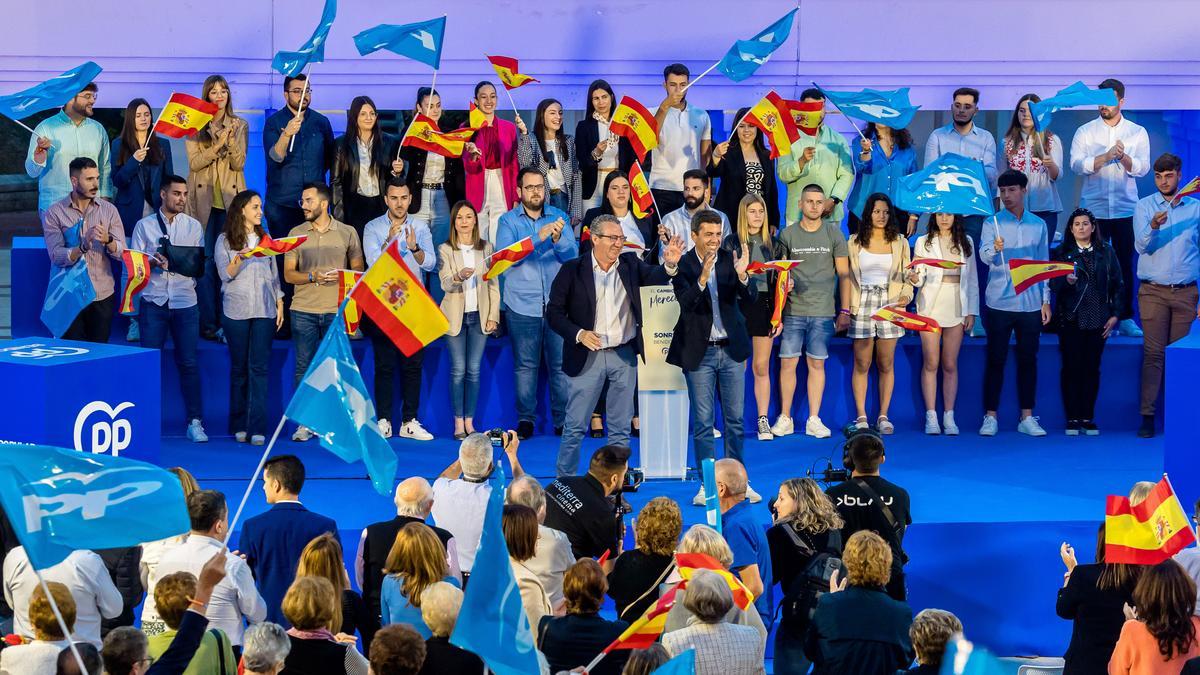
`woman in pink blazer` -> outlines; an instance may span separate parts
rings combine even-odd
[[[520,200],[517,188],[518,161],[517,148],[518,131],[526,133],[525,124],[517,114],[515,124],[496,117],[497,88],[489,81],[483,81],[475,86],[475,105],[486,121],[485,126],[475,133],[465,145],[462,157],[464,166],[466,198],[478,212],[483,240],[493,242],[500,216],[514,207]]]

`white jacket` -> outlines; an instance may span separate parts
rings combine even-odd
[[[964,308],[964,315],[979,315],[979,293],[976,269],[978,263],[976,245],[969,235],[965,235],[971,246],[971,255],[962,257],[965,264],[959,269],[960,275],[959,291],[960,295],[960,306]],[[941,268],[924,265],[920,265],[913,268],[918,273],[918,279],[913,285],[917,288],[916,301],[917,314],[928,316],[932,304],[941,285],[944,272]],[[935,236],[930,240],[929,235],[922,235],[915,242],[912,253],[912,259],[926,258],[947,259],[941,249],[940,240]]]

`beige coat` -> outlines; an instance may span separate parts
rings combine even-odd
[[[891,244],[892,266],[889,273],[888,288],[888,296],[889,304],[898,304],[907,305],[913,300],[913,290],[907,279],[907,267],[910,261],[910,250],[906,239],[899,235]],[[851,287],[850,310],[853,315],[858,314],[861,298],[861,293],[859,257],[862,247],[858,242],[856,234],[848,239],[848,247]]]
[[[438,246],[439,265],[438,270],[441,286],[445,294],[440,306],[449,322],[448,335],[457,336],[461,330],[465,306],[463,284],[454,277],[465,267],[462,252],[452,248],[448,242]],[[486,271],[482,262],[494,252],[491,244],[485,244],[485,248],[479,252],[481,260],[475,265],[474,276],[477,280],[476,289],[481,332],[485,330],[487,320],[499,323],[500,299],[500,286],[498,278],[485,282],[481,279]]]
[[[523,563],[517,561],[510,557],[510,562],[516,583],[519,589],[523,605],[527,615],[532,630],[536,631],[542,617],[553,613],[549,598],[537,574]]]
[[[214,201],[214,187],[219,177],[224,203],[227,207],[235,196],[246,189],[246,182],[243,171],[246,157],[248,138],[248,125],[244,119],[225,117],[220,126],[211,121],[209,131],[214,135],[227,124],[236,125],[233,139],[228,146],[205,145],[194,137],[187,139],[185,143],[190,169],[188,181],[188,197],[187,212],[204,226],[207,224]]]

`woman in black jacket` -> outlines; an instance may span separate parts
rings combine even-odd
[[[366,223],[385,213],[384,193],[387,180],[403,171],[403,164],[396,154],[397,140],[380,130],[376,106],[368,96],[358,96],[353,99],[347,114],[347,131],[335,141],[335,155],[331,172],[333,199],[333,217],[353,227],[361,239]]]
[[[1123,283],[1119,263],[1111,246],[1097,235],[1095,218],[1088,209],[1078,208],[1071,214],[1061,246],[1051,254],[1054,260],[1074,263],[1076,268],[1072,274],[1050,280],[1050,288],[1056,295],[1055,316],[1059,317],[1059,343],[1062,362],[1060,380],[1065,413],[1067,435],[1099,435],[1099,430],[1094,421],[1094,409],[1099,387],[1101,358],[1106,340],[1117,324],[1121,311]]]
[[[561,617],[549,615],[542,617],[537,628],[537,647],[546,656],[551,672],[566,671],[588,662],[621,635],[630,624],[622,620],[608,620],[598,616],[608,585],[604,572],[595,560],[583,558],[566,570],[563,580],[563,592],[566,604],[566,615]],[[588,672],[594,675],[620,675],[629,654],[628,650],[615,650]]]
[[[581,176],[583,208],[585,212],[602,204],[604,195],[602,187],[607,174],[619,170],[627,173],[637,159],[636,154],[628,140],[613,134],[608,129],[617,101],[611,86],[604,80],[598,78],[589,85],[586,100],[585,115],[577,124],[574,136],[575,150]],[[648,176],[651,156],[647,155],[646,161],[641,167]],[[585,218],[584,225],[590,222]]]
[[[1064,542],[1060,552],[1067,571],[1063,588],[1058,591],[1056,609],[1058,616],[1073,621],[1071,640],[1064,656],[1065,663],[1063,675],[1105,675],[1108,671],[1108,664],[1126,619],[1123,608],[1127,604],[1134,607],[1133,591],[1145,566],[1106,563],[1104,558],[1105,546],[1105,525],[1101,524],[1098,532],[1094,564],[1077,564],[1073,548]],[[1069,237],[1072,228],[1068,227],[1065,237]]]
[[[590,226],[592,220],[601,215],[613,215],[620,221],[627,241],[639,246],[641,257],[647,262],[653,263],[657,260],[658,244],[657,230],[651,213],[640,219],[634,214],[630,181],[625,171],[617,170],[607,173],[602,188],[603,198],[599,206],[587,210],[583,216],[582,226]],[[580,256],[586,255],[591,249],[591,240],[580,241]]]
[[[724,213],[732,220],[737,213],[739,203],[746,194],[755,194],[761,196],[767,205],[767,222],[774,232],[782,231],[778,203],[778,191],[774,163],[764,143],[763,136],[759,129],[743,121],[738,125],[730,139],[714,147],[707,171],[710,178],[720,179],[719,188],[714,201],[714,207]],[[742,108],[737,112],[736,120],[743,120],[749,108]]]

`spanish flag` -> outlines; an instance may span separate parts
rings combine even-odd
[[[936,334],[941,333],[941,327],[934,319],[892,307],[885,306],[873,314],[871,318],[878,321],[885,321],[909,330],[928,332]]]
[[[631,201],[635,218],[646,218],[654,207],[654,199],[647,179],[638,161],[634,161],[629,170],[628,178],[631,190]]]
[[[483,281],[489,281],[497,277],[509,268],[532,253],[534,249],[534,244],[531,235],[509,246],[494,252],[485,262],[487,268],[483,277]],[[580,239],[583,240],[583,234]],[[590,240],[590,232],[588,236]]]
[[[244,258],[259,257],[270,257],[286,253],[300,246],[307,240],[307,236],[303,235],[294,237],[286,237],[278,239],[272,239],[267,235],[264,234],[257,245],[241,256]]]
[[[631,144],[640,162],[645,162],[646,154],[658,146],[658,130],[656,118],[639,102],[628,96],[623,96],[612,117],[609,128],[612,133],[626,138]]]
[[[216,105],[187,94],[173,93],[161,112],[153,131],[174,138],[190,137],[194,135],[210,122],[219,109]]]
[[[1009,259],[1008,264],[1015,292],[1019,294],[1038,283],[1056,277],[1069,275],[1074,272],[1075,267],[1073,263],[1067,262],[1046,261],[1027,259]]]
[[[1200,177],[1195,177],[1186,184],[1180,187],[1171,201],[1171,207],[1177,206],[1183,197],[1200,193]]]
[[[401,257],[398,240],[391,243],[376,262],[370,267],[350,293],[351,299],[357,303],[360,311],[367,316],[386,334],[405,356],[411,356],[447,332],[449,327],[448,320],[416,276],[411,272]]]
[[[759,262],[751,263],[746,270],[750,274],[764,274],[772,271],[785,272],[777,276],[774,286],[773,309],[770,323],[773,328],[778,326],[782,320],[782,312],[786,302],[787,294],[786,288],[789,275],[786,273],[801,262],[796,260],[778,260],[763,263]]]
[[[485,56],[491,64],[500,79],[507,90],[515,89],[531,82],[539,82],[535,78],[519,72],[518,59],[504,56]]]
[[[473,100],[469,104],[468,127],[475,129],[480,129],[489,125],[484,114],[480,111],[478,109]]]
[[[338,306],[342,304],[364,273],[347,269],[340,269],[338,279]],[[351,335],[358,331],[362,315],[355,300],[351,299],[346,305],[343,315],[346,333]]]
[[[121,314],[127,315],[136,313],[135,299],[148,283],[151,275],[150,262],[150,256],[143,252],[130,249],[126,249],[121,256],[128,278],[122,294],[119,310]]]
[[[463,153],[465,144],[478,129],[472,128],[464,128],[446,132],[440,132],[436,121],[424,115],[418,114],[408,129],[400,145],[414,147],[450,158],[460,157]]]
[[[748,111],[742,121],[760,129],[770,141],[772,159],[791,153],[791,145],[799,139],[799,131],[786,101],[773,91],[769,91],[767,95]]]
[[[665,628],[668,612],[675,603],[677,592],[686,586],[686,582],[680,582],[661,596],[646,612],[643,616],[634,622],[615,640],[602,651],[607,654],[615,650],[644,649],[655,643],[663,632]]]
[[[586,241],[590,241],[591,237],[590,233],[590,229],[588,226],[584,226],[581,231],[579,239],[580,244],[581,243]]]
[[[675,553],[675,559],[680,575],[686,580],[691,578],[696,570],[705,569],[712,571],[725,579],[733,595],[734,603],[743,610],[747,609],[754,601],[754,596],[735,575],[723,567],[717,560],[705,554],[697,553]]]
[[[934,267],[946,270],[952,270],[962,267],[964,263],[945,259],[927,258],[914,258],[906,268],[910,269],[921,265]]]
[[[1110,495],[1107,499],[1105,524],[1105,563],[1112,563],[1154,565],[1166,560],[1196,540],[1187,515],[1165,474],[1142,503],[1133,506],[1127,497]]]
[[[786,101],[798,130],[810,136],[816,136],[824,116],[824,101],[803,102],[791,100]]]

